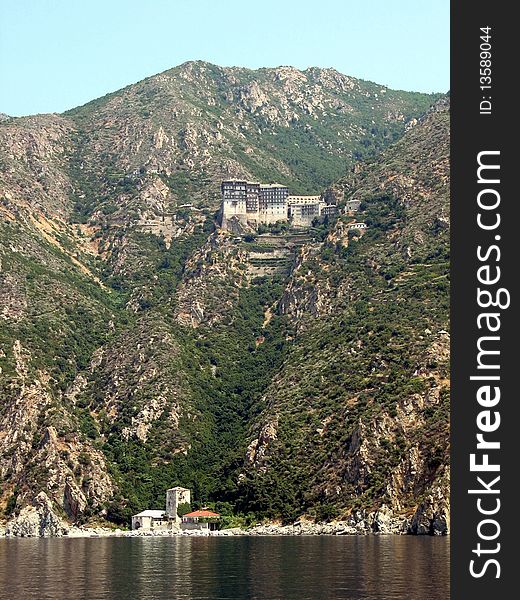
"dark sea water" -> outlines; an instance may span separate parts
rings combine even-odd
[[[229,537],[25,539],[0,539],[0,599],[13,600],[161,600],[165,599],[216,600],[320,600],[337,599],[362,600],[449,600],[449,541],[445,538],[424,538],[389,536],[367,537],[321,537]]]

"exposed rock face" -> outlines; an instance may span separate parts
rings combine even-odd
[[[33,500],[31,504],[24,507],[16,518],[9,522],[6,529],[6,535],[10,536],[25,537],[58,537],[67,533],[68,529],[67,525],[54,512],[51,501],[44,492],[40,492]]]
[[[31,356],[27,349],[22,346],[20,340],[15,340],[11,350],[15,361],[16,377],[12,379],[10,389],[11,398],[15,400],[4,407],[2,434],[0,438],[0,465],[2,476],[5,477],[8,472],[18,475],[26,468],[28,457],[31,451],[31,441],[36,429],[39,414],[50,404],[52,397],[48,385],[49,379],[48,374],[41,372],[34,379],[29,372]]]
[[[184,276],[177,293],[177,301],[176,318],[178,322],[195,328],[202,324],[211,325],[222,321],[229,320],[233,306],[238,300],[239,288],[246,283],[245,274],[246,253],[234,244],[228,236],[220,232],[215,232],[208,240],[205,245],[190,258],[186,265]]]
[[[102,517],[104,513],[103,505],[112,498],[114,491],[114,486],[110,477],[107,472],[107,466],[103,454],[89,443],[82,442],[78,435],[70,434],[60,439],[54,427],[47,427],[37,453],[33,460],[35,464],[44,466],[46,473],[47,494],[62,507],[69,519],[74,522],[81,516],[88,505],[99,511]]]
[[[269,449],[270,444],[277,439],[277,425],[276,420],[265,424],[260,432],[259,436],[251,442],[247,449],[246,456],[246,463],[254,468],[264,472],[268,469],[263,465],[264,459]]]
[[[7,321],[19,321],[23,316],[27,307],[27,301],[23,289],[23,285],[15,275],[0,273],[0,319]],[[21,293],[17,293],[19,289]]]
[[[449,474],[449,467],[447,467],[444,474],[431,488],[413,516],[409,527],[409,531],[414,534],[422,535],[426,534],[441,535],[446,535],[450,530],[450,522],[449,487],[450,483]]]
[[[32,497],[34,486],[45,490],[44,496],[59,505],[73,522],[80,516],[88,504],[102,513],[102,506],[112,497],[114,487],[108,474],[104,456],[76,432],[77,424],[71,416],[64,412],[60,416],[60,426],[64,431],[59,436],[55,426],[47,426],[41,431],[37,426],[48,419],[55,398],[48,373],[41,371],[33,371],[33,356],[17,339],[12,350],[16,360],[16,377],[9,388],[10,397],[16,400],[4,407],[2,434],[0,438],[0,472],[4,481],[9,481],[10,485],[4,488],[3,495],[8,497],[15,488],[17,492],[15,508],[19,509]],[[40,501],[36,505],[39,511],[45,504]]]
[[[298,258],[290,280],[279,303],[279,309],[282,314],[287,315],[300,329],[306,326],[305,318],[309,315],[316,317],[328,314],[332,307],[329,300],[332,293],[329,282],[320,279],[312,269],[312,264],[319,254],[320,248],[309,246],[303,248]]]
[[[0,210],[12,210],[21,218],[28,218],[20,210],[27,209],[63,218],[67,217],[70,210],[69,196],[72,189],[71,181],[64,171],[66,156],[75,126],[67,119],[56,114],[18,119],[10,119],[3,122],[0,128],[0,153],[3,161],[0,178]]]
[[[117,420],[123,415],[130,415],[129,423],[122,428],[121,434],[124,439],[136,438],[143,443],[147,441],[153,424],[162,418],[169,424],[171,436],[171,442],[175,444],[175,436],[181,414],[181,405],[184,394],[180,380],[179,368],[177,364],[179,349],[176,341],[166,326],[158,319],[153,321],[144,317],[136,322],[135,328],[118,337],[95,353],[89,367],[88,377],[82,391],[83,398],[98,397],[99,401],[91,403],[91,410],[97,420],[101,414],[110,415],[110,419]]]

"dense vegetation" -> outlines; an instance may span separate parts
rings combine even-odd
[[[173,436],[165,414],[153,424],[148,442],[144,443],[132,439],[123,441],[120,430],[128,421],[128,415],[116,426],[108,422],[107,439],[103,448],[113,466],[115,479],[120,483],[121,496],[115,513],[118,519],[125,518],[144,506],[163,506],[165,489],[177,483],[192,489],[196,507],[211,502],[234,502],[236,483],[233,478],[242,459],[247,426],[253,413],[258,410],[256,402],[283,360],[288,325],[282,317],[275,317],[267,330],[261,329],[265,309],[277,299],[281,292],[281,284],[264,279],[241,291],[232,328],[224,326],[194,333],[171,323],[171,328],[180,347],[179,355],[172,367],[183,373],[185,391],[192,411],[181,417],[179,428],[191,448],[186,454],[175,452],[179,440]],[[258,347],[255,342],[262,333],[265,338]]]

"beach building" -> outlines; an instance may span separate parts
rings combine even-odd
[[[159,510],[145,510],[133,516],[131,524],[132,529],[157,529],[166,527],[168,520],[166,517],[165,511]]]
[[[131,522],[132,529],[163,529],[179,527],[182,521],[181,517],[178,514],[179,505],[190,504],[191,500],[191,493],[189,489],[181,487],[175,487],[166,490],[166,505],[165,510],[157,510],[153,509],[145,510],[133,516]]]
[[[219,527],[220,514],[206,509],[202,509],[185,514],[182,518],[181,529],[184,530],[206,530],[210,531],[217,530]]]

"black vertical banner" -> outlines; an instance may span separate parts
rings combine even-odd
[[[520,170],[517,159],[520,151],[511,149],[513,140],[518,136],[518,113],[513,108],[518,81],[517,59],[519,54],[513,32],[512,3],[465,0],[452,3],[451,25],[452,197],[452,448],[451,597],[456,600],[507,599],[516,596],[515,581],[520,569],[512,537],[517,536],[515,517],[517,502],[513,489],[518,481],[518,449],[520,444],[519,393],[513,381],[515,353],[513,344],[519,334],[518,303],[512,289],[514,275],[519,271],[516,259],[519,254],[520,232],[515,209],[520,199],[519,190],[513,190],[513,181]]]

